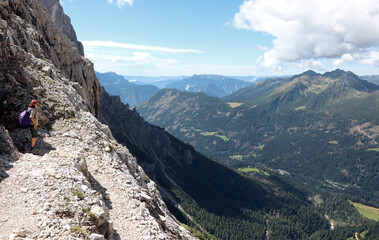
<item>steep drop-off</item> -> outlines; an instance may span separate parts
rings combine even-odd
[[[273,239],[304,239],[316,231],[327,228],[327,224],[323,218],[306,199],[307,193],[285,183],[275,175],[264,178],[256,178],[252,179],[241,175],[230,169],[200,154],[190,145],[182,142],[168,133],[163,129],[152,125],[145,121],[135,109],[130,110],[128,105],[122,103],[119,96],[110,96],[104,91],[101,98],[100,120],[109,126],[115,138],[129,149],[136,157],[138,162],[143,168],[147,175],[155,181],[166,202],[178,218],[192,226],[196,226],[221,239],[260,239],[265,236],[266,232],[270,232]],[[282,220],[275,219],[276,211],[281,211]],[[302,222],[296,227],[290,227],[296,222]],[[288,229],[288,231],[282,231],[278,229]],[[307,218],[313,218],[312,222]]]

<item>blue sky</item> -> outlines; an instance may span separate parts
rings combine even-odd
[[[153,0],[60,0],[65,12],[71,19],[79,40],[83,42],[86,56],[94,62],[96,70],[100,72],[112,71],[123,75],[146,76],[175,76],[199,74],[213,74],[243,76],[249,75],[260,76],[297,74],[312,69],[321,73],[339,68],[361,75],[378,74],[379,58],[379,0],[320,0],[316,1],[306,0]]]

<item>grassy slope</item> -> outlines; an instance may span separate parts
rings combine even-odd
[[[377,221],[379,221],[379,209],[377,208],[372,207],[368,206],[358,203],[349,201],[350,203],[354,205],[354,207],[358,210],[361,215],[370,219]]]

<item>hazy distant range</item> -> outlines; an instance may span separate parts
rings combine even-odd
[[[154,77],[150,76],[135,76],[123,75],[124,78],[130,82],[140,85],[152,84],[160,88],[165,88],[170,84],[190,77],[192,76],[158,76]],[[224,76],[227,77],[232,78],[244,81],[253,82],[257,82],[266,78],[268,77],[266,76],[259,76],[261,77],[253,76]]]
[[[190,77],[186,76],[160,76],[156,77],[140,76],[125,76],[119,75],[113,72],[102,73],[96,72],[97,77],[104,88],[112,95],[116,95],[120,96],[122,102],[127,103],[131,106],[134,106],[148,99],[162,88],[177,88],[178,90],[190,92],[202,92],[210,96],[222,97],[230,94],[242,88],[249,86],[262,79],[253,76],[233,77],[229,77],[217,75],[194,75]]]
[[[96,72],[97,77],[104,88],[112,95],[119,95],[122,102],[127,103],[131,106],[134,106],[147,100],[161,89],[164,88],[177,88],[178,90],[190,92],[203,92],[210,96],[223,97],[249,85],[257,83],[264,79],[273,76],[232,76],[210,75],[177,76],[139,76],[119,75],[113,72],[102,73]],[[361,78],[379,85],[379,75],[373,75],[369,76],[363,76]],[[290,77],[288,76],[279,76],[282,77]]]
[[[164,88],[168,85],[170,84],[190,77],[191,76],[158,76],[154,77],[148,76],[135,76],[123,75],[124,78],[130,82],[140,85],[152,84],[160,88]],[[281,76],[225,76],[228,77],[233,78],[245,81],[255,82],[255,83],[269,77],[290,77],[290,75]],[[362,79],[376,84],[379,85],[379,75],[367,75],[363,76],[358,76]]]

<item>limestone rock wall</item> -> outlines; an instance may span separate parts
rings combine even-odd
[[[10,163],[15,160],[18,159],[19,155],[20,155],[11,138],[8,131],[2,126],[0,126],[0,181],[6,177],[7,177],[6,170],[7,170],[11,167]]]
[[[0,87],[1,91],[0,99],[3,115],[1,119],[4,125],[10,129],[15,128],[14,120],[20,110],[26,107],[30,100],[35,98],[40,99],[47,97],[39,87],[41,79],[40,75],[30,74],[30,69],[46,72],[53,80],[65,78],[68,81],[76,84],[75,87],[83,99],[89,111],[97,117],[100,100],[100,84],[96,78],[92,63],[87,59],[81,56],[79,52],[72,42],[60,31],[56,27],[50,15],[38,0],[30,0],[26,1],[16,0],[0,0]],[[45,111],[50,109],[42,109]]]
[[[77,49],[68,38],[57,29],[48,13],[38,0],[0,0],[0,217],[0,239],[134,239],[195,239],[192,235],[170,214],[154,182],[148,177],[127,148],[123,147],[114,140],[109,128],[98,121],[101,88],[95,76],[92,63],[80,55]],[[27,105],[31,99],[38,99],[40,103],[38,109],[40,122],[38,139],[36,145],[37,153],[30,153],[30,131],[18,127],[18,115]]]
[[[63,8],[60,4],[59,0],[40,0],[44,7],[46,7],[52,18],[56,26],[62,33],[68,37],[71,42],[73,42],[75,46],[78,50],[81,55],[84,56],[84,50],[83,46],[81,42],[77,40],[76,32],[75,32],[73,27],[72,27],[70,18],[63,12]]]

